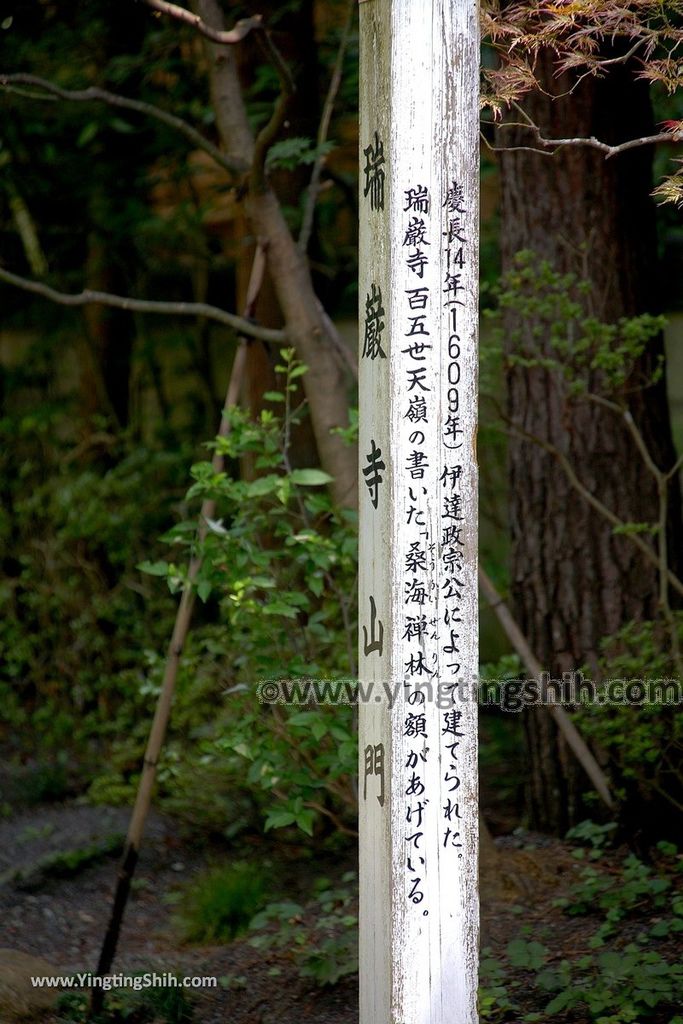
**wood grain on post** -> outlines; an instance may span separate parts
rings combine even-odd
[[[360,498],[359,688],[360,702],[360,1024],[473,1024],[477,1019],[478,902],[477,863],[477,723],[476,682],[478,675],[476,420],[478,315],[479,65],[478,9],[475,0],[369,0],[360,3]]]

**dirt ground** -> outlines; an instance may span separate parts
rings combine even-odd
[[[356,1024],[358,1019],[357,978],[351,977],[323,990],[297,978],[288,951],[259,951],[244,937],[226,945],[194,946],[181,943],[169,897],[217,857],[217,849],[183,838],[174,822],[154,814],[148,828],[125,921],[114,969],[125,974],[153,970],[223,978],[222,986],[194,995],[195,1024]],[[62,973],[81,972],[94,969],[115,881],[117,857],[127,822],[126,810],[67,803],[26,808],[0,821],[0,946],[41,957]],[[540,835],[519,833],[496,839],[501,871],[501,883],[482,891],[482,944],[496,955],[526,926],[528,936],[546,944],[558,958],[588,952],[587,940],[596,927],[595,921],[566,916],[552,902],[570,887],[580,867],[567,845]],[[301,895],[311,864],[296,865],[296,847],[283,857],[282,848],[255,836],[248,857],[280,857],[275,874],[289,880],[289,895]],[[55,856],[76,848],[92,855],[69,876],[55,872]],[[349,867],[349,858],[336,864],[340,877]],[[334,876],[335,860],[324,864],[325,873]],[[45,1024],[54,1024],[58,1017],[47,1015]],[[539,1010],[530,995],[528,1010]]]

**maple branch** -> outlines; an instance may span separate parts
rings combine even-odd
[[[262,16],[258,15],[237,21],[233,30],[220,30],[213,28],[207,24],[197,15],[188,10],[166,0],[142,0],[146,5],[159,13],[167,15],[192,27],[205,37],[218,44],[231,45],[238,43],[247,36],[250,31],[262,28]]]
[[[672,132],[666,132],[630,140],[621,144],[611,145],[603,142],[594,137],[555,139],[546,139],[541,136],[540,129],[536,126],[526,126],[533,130],[538,144],[542,149],[531,146],[493,146],[484,138],[487,148],[494,152],[527,151],[552,156],[562,147],[571,146],[585,146],[595,148],[606,154],[607,159],[634,148],[662,143],[678,143],[683,142],[683,130]],[[503,123],[495,126],[498,128],[512,127],[512,124]]]
[[[599,140],[595,136],[579,138],[547,139],[543,137],[540,129],[517,102],[512,104],[524,119],[524,123],[514,122],[504,122],[495,126],[499,129],[510,127],[526,127],[532,131],[539,146],[546,150],[555,150],[567,146],[587,146],[598,149],[609,158],[631,149],[646,145],[651,145],[664,142],[673,143],[683,142],[683,128],[675,131],[664,132],[629,140],[621,144],[611,145]],[[531,147],[510,147],[510,149],[530,149],[534,151]],[[508,147],[499,147],[501,151]],[[540,153],[544,150],[534,150]]]
[[[225,155],[199,132],[184,120],[154,105],[130,98],[95,87],[90,87],[80,90],[70,90],[64,89],[52,82],[30,74],[0,74],[0,87],[11,91],[14,84],[34,86],[44,90],[49,96],[53,96],[69,101],[83,102],[98,101],[114,107],[125,109],[151,117],[171,127],[184,136],[189,141],[209,155],[217,163],[232,175],[242,174],[248,169],[248,165],[242,161]],[[30,94],[29,99],[45,99],[49,97]]]
[[[87,290],[74,294],[60,292],[45,284],[27,279],[0,268],[0,281],[45,298],[57,304],[72,307],[77,307],[94,304],[141,313],[204,317],[229,327],[243,335],[279,345],[287,339],[286,331],[262,327],[245,318],[228,312],[218,307],[202,302],[165,301],[139,299],[103,292]]]
[[[546,149],[541,149],[531,146],[493,146],[486,137],[485,133],[481,130],[480,138],[489,151],[494,153],[501,152],[523,151],[536,153],[544,156],[551,157],[555,154]]]

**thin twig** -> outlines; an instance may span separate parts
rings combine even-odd
[[[681,454],[674,465],[666,475],[668,481],[670,479],[674,476],[683,468],[683,454]]]
[[[259,42],[266,55],[273,61],[280,83],[280,93],[277,99],[270,119],[257,135],[254,144],[250,181],[251,191],[258,194],[268,190],[265,175],[265,165],[268,152],[285,122],[291,99],[295,92],[295,83],[283,58],[273,41],[268,31],[264,30],[259,36]]]
[[[196,147],[204,151],[218,164],[232,175],[245,173],[248,169],[248,164],[240,160],[225,155],[193,127],[181,118],[149,103],[133,99],[95,87],[90,87],[80,90],[67,90],[48,80],[29,74],[0,74],[0,88],[12,89],[14,85],[30,85],[44,90],[49,96],[41,97],[34,94],[29,98],[36,99],[47,99],[52,96],[69,101],[82,102],[100,101],[110,106],[129,110],[156,119],[177,131]]]
[[[557,459],[574,489],[602,516],[614,527],[623,531],[628,524],[620,518],[605,505],[580,481],[566,456],[555,446],[532,434],[507,419],[507,423],[510,429],[519,436],[539,446]],[[641,551],[649,562],[659,570],[660,565],[657,553],[637,533],[628,533],[628,537]],[[671,586],[683,596],[683,583],[671,569],[667,569],[667,578]]]
[[[319,151],[327,140],[332,114],[342,78],[344,59],[356,7],[356,0],[348,0],[347,14],[320,122],[317,137],[317,147]],[[307,250],[313,226],[314,214],[319,192],[321,174],[326,161],[326,156],[319,152],[315,160],[306,199],[298,243],[298,247],[304,254]]]
[[[515,108],[524,116],[526,125],[533,134],[539,146],[554,151],[562,147],[571,146],[585,146],[595,148],[604,153],[607,159],[634,148],[666,142],[671,143],[678,143],[683,141],[683,131],[665,132],[633,139],[617,145],[611,145],[599,140],[595,136],[587,137],[548,139],[543,137],[540,129],[518,104],[514,103]],[[495,126],[499,129],[510,127],[523,127],[517,122],[503,122]],[[506,150],[508,147],[491,147],[498,150]],[[509,147],[514,149],[526,147]]]
[[[530,146],[493,146],[486,137],[482,130],[480,137],[489,151],[494,153],[520,151],[530,152],[549,157],[553,157],[554,153],[546,149],[540,149]]]
[[[85,290],[76,294],[63,293],[39,282],[30,280],[0,268],[0,280],[61,305],[72,307],[96,304],[142,313],[188,316],[202,316],[227,326],[243,334],[269,343],[280,344],[287,340],[286,331],[262,327],[242,317],[206,303],[148,300],[116,295],[99,291]]]
[[[649,472],[653,475],[658,483],[664,475],[654,461],[641,432],[637,426],[631,412],[617,403],[596,394],[589,393],[586,397],[592,402],[613,412],[623,419]]]
[[[262,27],[262,16],[258,15],[237,21],[233,29],[228,31],[215,29],[208,25],[197,15],[188,10],[166,0],[142,0],[147,6],[160,13],[167,15],[192,27],[205,37],[218,44],[233,45],[244,39],[249,32]]]

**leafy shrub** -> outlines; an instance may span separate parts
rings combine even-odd
[[[165,535],[175,557],[142,565],[149,574],[165,577],[173,591],[184,585],[189,552],[198,552],[203,560],[196,584],[199,598],[215,608],[221,625],[195,631],[183,679],[192,663],[187,693],[194,694],[199,673],[198,649],[203,645],[214,661],[209,673],[212,702],[203,717],[182,701],[183,683],[179,688],[180,720],[174,710],[174,733],[178,733],[184,707],[188,709],[187,726],[195,732],[198,758],[181,745],[166,752],[159,775],[166,792],[185,783],[190,767],[223,775],[222,787],[248,794],[269,828],[295,825],[308,834],[325,820],[352,833],[355,808],[356,743],[352,707],[264,705],[257,701],[258,684],[267,679],[347,677],[355,672],[357,542],[355,513],[335,508],[322,486],[330,479],[320,469],[290,469],[289,437],[302,412],[289,407],[296,380],[305,370],[286,349],[279,369],[285,379],[281,391],[268,393],[268,399],[282,411],[264,410],[255,422],[241,409],[226,410],[229,432],[214,442],[231,466],[250,454],[260,475],[253,481],[235,478],[228,470],[217,474],[209,461],[192,467],[194,482],[187,495],[190,509],[208,497],[216,502],[216,511],[201,545],[196,544],[196,518],[183,521]]]
[[[88,998],[86,994],[68,992],[61,995],[58,1001],[57,1024],[85,1024],[90,1021],[94,1024],[192,1024],[194,1017],[191,1003],[184,989],[180,987],[156,987],[137,990],[128,988],[112,990],[107,996],[104,1011],[95,1018],[88,1016]]]
[[[318,894],[312,903],[305,907],[295,902],[272,903],[253,919],[251,928],[261,932],[250,941],[259,949],[275,949],[283,951],[292,959],[300,977],[310,979],[320,986],[333,985],[343,977],[358,972],[357,925],[357,891],[354,872],[343,875],[341,886],[330,890],[328,879],[319,879],[317,883]]]
[[[502,329],[498,324],[502,311],[511,310],[517,314],[518,325],[508,335],[508,364],[553,371],[566,382],[569,395],[578,398],[592,392],[615,396],[626,385],[644,387],[661,376],[662,366],[658,366],[649,380],[631,380],[635,365],[651,339],[662,331],[667,321],[663,317],[644,314],[610,323],[600,321],[590,313],[592,284],[571,273],[559,274],[550,263],[529,250],[516,253],[513,267],[502,277],[499,286],[493,289],[497,307],[484,313],[495,322],[497,339],[502,340]]]
[[[657,703],[628,704],[582,705],[575,712],[576,722],[583,734],[609,755],[612,773],[621,798],[634,797],[642,823],[653,828],[654,834],[662,835],[662,828],[675,827],[683,800],[683,719],[678,704]],[[629,623],[602,643],[599,670],[605,678],[628,681],[667,681],[680,688],[681,678],[677,668],[675,651],[683,642],[683,612],[673,612],[670,622],[653,621]],[[674,808],[677,814],[669,820],[662,819],[662,811]]]
[[[508,942],[503,963],[485,949],[481,964],[480,1012],[482,1020],[493,1022],[504,1021],[543,1022],[553,1015],[566,1015],[566,1020],[607,1024],[632,1024],[653,1019],[681,1023],[673,1014],[683,1000],[683,964],[668,961],[658,950],[652,948],[654,942],[683,931],[683,899],[675,880],[683,868],[674,845],[663,843],[659,847],[661,869],[658,873],[631,855],[626,857],[619,874],[600,869],[593,863],[586,865],[567,899],[555,901],[570,914],[592,915],[599,912],[604,919],[587,944],[598,952],[558,961],[543,943],[520,937]],[[574,831],[600,855],[610,829],[585,822]],[[517,992],[531,982],[539,1003],[544,1002],[543,1012],[520,1013]],[[622,934],[632,933],[630,941],[618,942],[613,934],[617,923],[628,922],[629,927],[622,926]],[[616,948],[602,949],[609,938]],[[670,907],[672,917],[661,916]],[[527,972],[520,980],[519,971]]]
[[[184,892],[179,905],[178,920],[185,940],[189,942],[227,942],[245,930],[256,913],[264,904],[268,887],[267,879],[262,866],[244,862],[237,862],[212,868],[191,882]]]
[[[10,444],[13,453],[24,452],[23,472],[14,473],[15,466],[0,466],[14,482],[8,502],[10,515],[0,522],[0,540],[13,557],[5,562],[5,578],[0,584],[4,610],[0,625],[0,733],[31,736],[40,733],[42,755],[67,750],[88,754],[115,734],[117,714],[130,703],[127,719],[134,718],[140,677],[140,654],[148,645],[164,644],[173,610],[136,577],[135,565],[167,524],[188,455],[186,450],[170,454],[153,448],[131,447],[126,439],[114,443],[103,460],[68,459],[69,448],[56,443],[50,432],[58,428],[51,418],[40,426],[0,420],[0,445]]]

